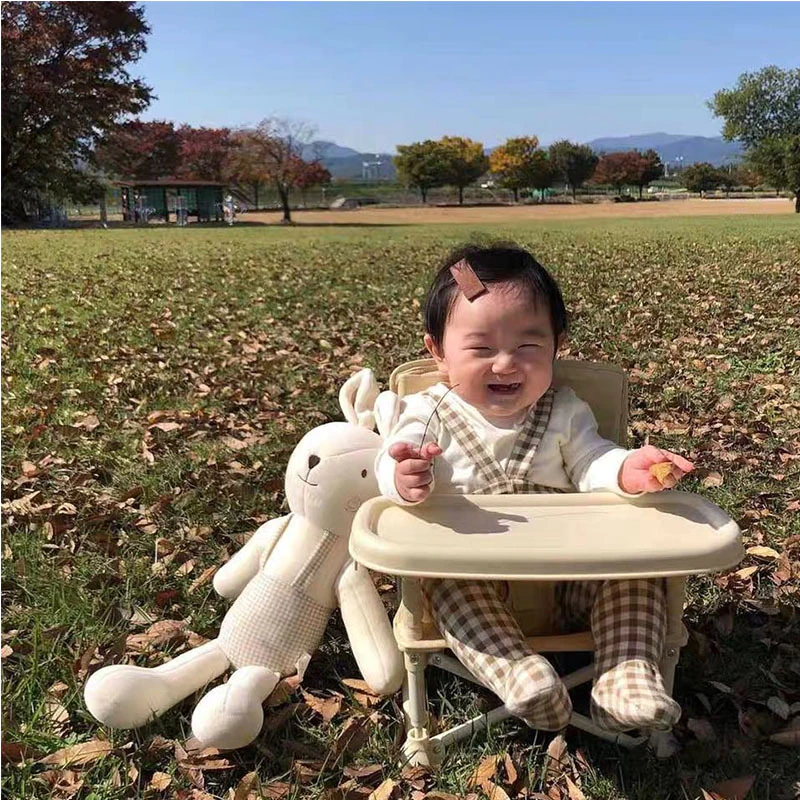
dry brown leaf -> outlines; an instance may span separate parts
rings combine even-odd
[[[579,787],[568,777],[570,776],[565,776],[567,787],[568,792],[569,800],[586,800],[586,797]]]
[[[343,773],[346,777],[354,779],[360,782],[368,784],[374,781],[383,775],[384,767],[380,763],[359,767],[345,767]]]
[[[101,424],[97,416],[93,414],[85,415],[79,422],[74,423],[72,427],[81,428],[87,431],[91,431],[97,428]]]
[[[478,785],[489,800],[511,800],[511,799],[507,792],[499,785],[490,779],[486,778]]]
[[[14,651],[12,647],[4,643],[0,649],[0,659],[4,659],[12,655]]]
[[[800,748],[800,727],[791,727],[791,726],[769,736],[769,740],[778,744],[789,747]]]
[[[724,481],[723,476],[719,472],[713,471],[703,478],[701,482],[704,487],[717,487],[723,485]]]
[[[566,741],[563,735],[559,734],[553,738],[547,748],[547,756],[544,771],[545,779],[559,776],[569,764],[569,758]]]
[[[368,718],[362,718],[350,717],[347,720],[335,742],[333,748],[333,754],[337,758],[346,753],[353,752],[359,749],[368,740],[372,726],[372,721]]]
[[[155,428],[160,430],[163,432],[169,432],[181,429],[182,425],[176,422],[164,422],[160,423],[156,423],[148,427]]]
[[[511,785],[515,784],[518,778],[519,774],[515,764],[510,755],[507,752],[504,757],[504,763],[507,779],[507,783]]]
[[[188,593],[193,593],[196,589],[205,584],[210,580],[218,569],[218,565],[212,565],[204,570],[192,583],[189,587]]]
[[[751,546],[746,549],[747,554],[766,559],[779,559],[781,555],[777,551],[770,547],[762,546]]]
[[[94,739],[93,740],[64,748],[40,759],[38,763],[62,767],[87,765],[103,758],[112,752],[112,747],[109,741]]]
[[[666,478],[672,475],[672,462],[668,461],[660,463],[652,464],[649,469],[649,473],[658,480],[659,484],[663,485]]]
[[[790,714],[790,707],[783,699],[777,696],[771,696],[767,701],[767,707],[777,716],[783,720],[787,720]]]
[[[716,740],[716,733],[710,721],[704,718],[690,718],[687,723],[687,727],[694,733],[698,740],[705,742],[712,742]]]
[[[157,771],[153,775],[152,779],[148,784],[147,789],[157,791],[163,791],[167,789],[173,781],[170,775],[166,773]]]
[[[253,797],[257,796],[256,793],[260,784],[258,773],[254,771],[245,775],[241,780],[234,791],[233,800],[251,800],[251,791]]]
[[[755,780],[755,775],[749,775],[721,782],[711,787],[710,791],[714,796],[718,797],[722,800],[744,800],[751,788]]]
[[[483,758],[468,779],[466,784],[470,788],[474,788],[481,785],[483,781],[493,778],[496,774],[499,762],[504,758],[500,755],[491,755]]]
[[[39,752],[28,746],[21,743],[2,741],[1,747],[2,761],[12,763],[22,763],[27,760],[36,760],[39,756]]]
[[[324,722],[328,723],[340,712],[343,699],[341,696],[334,696],[327,698],[320,698],[304,691],[303,695],[305,702],[312,710],[323,718]]]
[[[391,779],[386,779],[372,792],[368,795],[368,800],[390,800],[398,796],[400,792],[398,784]]]
[[[297,689],[301,682],[300,676],[295,674],[282,679],[267,699],[266,703],[267,707],[274,707],[280,705],[289,701],[291,696]]]

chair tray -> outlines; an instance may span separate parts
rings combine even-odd
[[[471,579],[544,580],[582,580],[677,576],[715,571],[736,565],[745,555],[738,526],[719,507],[698,495],[677,491],[667,491],[631,500],[607,492],[587,493],[510,495],[434,495],[418,506],[400,506],[385,498],[374,498],[361,505],[353,524],[349,550],[356,561],[376,571],[402,576]]]

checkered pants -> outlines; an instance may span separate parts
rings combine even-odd
[[[596,678],[592,693],[591,714],[597,723],[610,730],[624,730],[636,727],[669,728],[680,716],[680,707],[665,693],[658,666],[662,653],[666,632],[666,603],[663,582],[653,580],[560,582],[556,587],[555,621],[559,630],[568,631],[590,627],[595,641]],[[566,688],[549,662],[531,649],[514,617],[502,599],[502,583],[447,580],[429,580],[424,585],[432,615],[453,653],[479,682],[496,693],[511,712],[536,729],[559,730],[567,725],[573,709]]]

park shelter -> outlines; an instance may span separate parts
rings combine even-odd
[[[177,197],[183,197],[188,210],[188,216],[195,216],[199,221],[221,220],[223,216],[222,207],[224,191],[226,184],[219,182],[170,179],[158,180],[128,180],[118,181],[114,184],[120,187],[123,220],[138,220],[136,212],[137,206],[151,209],[150,215],[160,217],[169,222],[170,214],[175,212]],[[141,205],[137,202],[141,198]]]

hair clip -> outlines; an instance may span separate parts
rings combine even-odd
[[[468,301],[472,301],[474,298],[487,291],[486,287],[478,277],[466,259],[462,259],[454,265],[450,267],[450,271],[455,281]]]

